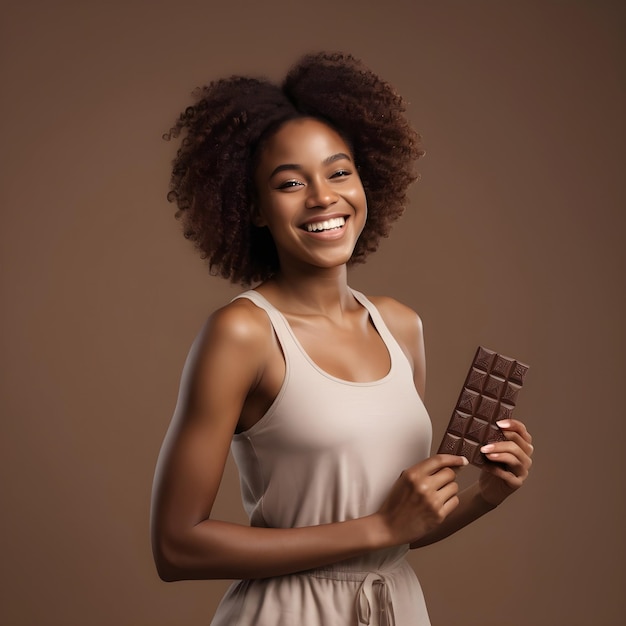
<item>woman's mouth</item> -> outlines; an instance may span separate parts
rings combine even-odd
[[[325,220],[321,220],[317,222],[311,222],[303,225],[302,228],[309,232],[322,232],[340,229],[345,225],[346,221],[345,217],[336,217]]]

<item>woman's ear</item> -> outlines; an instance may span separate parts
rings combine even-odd
[[[253,203],[251,207],[251,220],[254,225],[260,228],[267,226],[267,223],[259,208],[257,203]]]

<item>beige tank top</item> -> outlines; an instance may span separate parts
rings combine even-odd
[[[429,456],[432,434],[431,423],[423,403],[415,388],[410,363],[388,329],[375,306],[362,294],[353,290],[354,297],[368,311],[373,324],[388,349],[391,364],[387,375],[376,381],[364,383],[345,381],[328,374],[316,365],[303,349],[284,316],[259,293],[252,289],[237,296],[247,298],[267,313],[285,357],[286,371],[280,392],[266,414],[251,428],[234,436],[231,449],[240,474],[243,503],[253,526],[285,528],[307,526],[347,520],[368,515],[378,510],[401,471]]]

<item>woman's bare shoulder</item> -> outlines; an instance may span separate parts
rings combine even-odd
[[[247,298],[237,298],[213,312],[208,318],[199,335],[199,339],[203,343],[209,342],[230,343],[251,347],[267,341],[271,336],[271,323],[266,313]]]
[[[273,335],[270,321],[266,313],[246,298],[238,298],[213,312],[208,318],[199,332],[191,349],[188,362],[201,367],[206,363],[227,363],[238,360],[238,366],[241,370],[246,369],[246,364],[258,367],[261,361],[265,358],[272,343]]]
[[[272,346],[273,335],[270,321],[265,312],[246,299],[236,299],[211,314],[198,334],[192,346],[186,361],[181,382],[181,396],[184,400],[182,407],[212,407],[222,400],[230,406],[239,406],[263,370]],[[218,411],[204,411],[208,415],[225,413],[224,406]],[[238,419],[240,408],[230,417]]]
[[[394,335],[398,334],[402,337],[410,338],[414,340],[422,337],[423,331],[423,326],[421,318],[413,309],[393,298],[386,296],[368,296],[368,299],[375,305],[389,328]]]

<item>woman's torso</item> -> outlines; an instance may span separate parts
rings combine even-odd
[[[261,419],[248,429],[234,436],[231,449],[239,470],[244,505],[253,526],[289,528],[344,521],[369,515],[378,509],[402,470],[424,459],[430,453],[431,425],[424,405],[415,388],[411,365],[374,306],[361,293],[353,292],[355,297],[366,310],[388,353],[388,372],[379,378],[365,383],[342,380],[321,369],[304,349],[284,316],[255,290],[240,295],[267,312],[284,357],[284,377],[276,398]],[[401,568],[408,545],[392,549],[377,551],[327,569],[331,572],[356,572],[354,580],[333,585],[326,575],[301,575],[238,583],[227,596],[218,615],[246,615],[246,602],[266,602],[281,605],[292,602],[294,584],[307,587],[306,597],[314,590],[336,590],[339,595],[330,604],[352,603],[368,572],[396,571],[396,585],[420,588],[413,574]],[[309,617],[305,624],[323,624]]]

